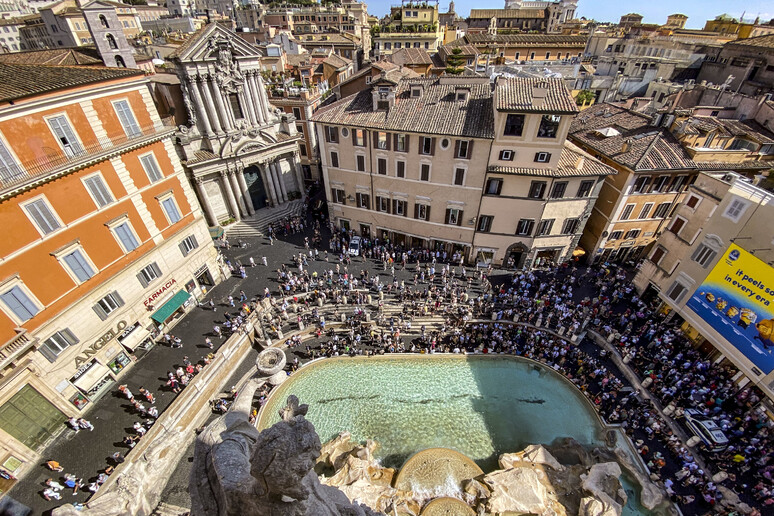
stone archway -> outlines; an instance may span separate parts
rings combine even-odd
[[[530,249],[524,244],[520,242],[517,242],[508,247],[508,248],[503,259],[503,267],[509,269],[522,269]]]
[[[269,201],[267,192],[261,176],[261,172],[258,165],[251,165],[244,168],[244,176],[253,205],[256,210],[268,206]]]

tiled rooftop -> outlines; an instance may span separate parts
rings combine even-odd
[[[395,65],[429,65],[433,63],[430,56],[426,50],[418,48],[405,48],[397,51],[388,57]]]
[[[35,64],[46,65],[102,65],[103,63],[95,47],[81,47],[77,48],[68,48],[44,50],[37,50],[0,54],[0,63],[13,64],[26,64],[31,65]]]
[[[523,9],[471,9],[470,14],[470,19],[491,19],[492,17],[503,18],[545,18],[546,14],[545,9]]]
[[[490,166],[488,172],[506,174],[551,177],[581,177],[613,175],[617,173],[615,169],[600,162],[569,141],[566,141],[559,160],[557,169]]]
[[[578,113],[578,108],[569,91],[561,79],[553,78],[510,78],[498,77],[496,84],[495,92],[496,98],[496,109],[500,111],[533,112],[571,113]],[[539,88],[545,88],[545,99],[542,103],[534,98]]]
[[[492,42],[503,44],[520,45],[540,45],[552,47],[555,46],[586,46],[586,36],[578,36],[555,34],[501,34],[493,35],[481,33],[470,33],[464,36],[465,40],[474,45],[479,45]]]

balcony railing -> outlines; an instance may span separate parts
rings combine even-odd
[[[174,117],[168,117],[155,124],[139,127],[131,133],[105,137],[85,145],[78,143],[68,145],[65,150],[45,147],[40,157],[20,164],[6,159],[0,159],[0,194],[29,183],[84,166],[92,162],[104,159],[110,154],[118,152],[127,147],[145,142],[170,132],[174,129]],[[0,158],[7,158],[1,154]]]
[[[15,330],[19,333],[0,348],[0,370],[4,369],[9,364],[16,358],[32,347],[36,344],[37,339],[30,339],[26,329],[18,328]]]

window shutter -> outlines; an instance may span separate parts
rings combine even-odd
[[[459,140],[455,140],[455,146],[454,153],[454,157],[457,158],[461,155],[459,153],[460,151],[460,147],[461,141]]]
[[[434,155],[436,139],[434,138],[430,138],[431,142],[430,153],[430,155]]]
[[[387,149],[386,150],[390,151],[392,146],[391,145],[391,140],[393,140],[389,137],[389,133],[386,133],[386,145]]]
[[[356,207],[361,207],[361,199],[362,197],[360,193],[356,193]]]
[[[386,213],[389,214],[392,212],[391,207],[391,203],[389,198],[386,198]]]
[[[414,219],[418,219],[419,217],[419,204],[415,204],[414,217]]]
[[[407,133],[404,138],[405,146],[405,152],[409,152],[409,145],[410,137]],[[397,146],[396,147],[397,149]]]
[[[198,248],[199,246],[198,242],[196,239],[195,235],[191,234],[190,239],[192,243],[194,248]]]
[[[462,223],[464,212],[463,210],[460,210],[458,216],[457,222],[457,226],[461,226],[462,224]]]
[[[353,147],[357,146],[357,140],[356,135],[357,131],[355,129],[351,129],[352,143]]]
[[[426,216],[425,220],[429,221],[430,219],[430,212],[431,208],[430,205],[427,205],[426,208]]]
[[[378,131],[374,131],[372,132],[373,142],[373,148],[378,148]]]
[[[54,363],[56,360],[57,356],[48,346],[45,341],[38,349],[41,353],[49,362]]]
[[[451,209],[446,209],[445,222],[443,223],[448,224],[450,219]]]
[[[182,243],[179,243],[179,248],[181,252],[184,257],[187,256],[188,252],[184,242],[180,242]]]
[[[497,195],[500,195],[501,193],[502,188],[503,184],[503,181],[498,181],[496,191]]]
[[[398,146],[398,133],[394,133],[393,136],[392,141],[393,139],[393,145],[397,152]]]
[[[332,142],[338,143],[338,128],[336,127],[332,127],[331,130]]]
[[[124,305],[125,304],[123,300],[117,291],[113,291],[112,294],[115,300],[119,307]]]
[[[93,307],[93,309],[100,319],[103,321],[107,319],[107,315],[100,305],[96,303]]]
[[[466,159],[472,159],[472,155],[474,142],[471,138],[471,140],[468,140],[468,144],[467,155],[465,158]]]
[[[397,200],[393,199],[392,202],[392,213],[397,214]]]
[[[534,161],[537,162],[538,162],[540,154],[542,153],[538,152],[535,154]]]
[[[156,275],[160,277],[162,274],[162,273],[159,267],[156,262],[153,262],[151,265],[152,268],[156,274]]]
[[[142,272],[141,272],[136,275],[136,276],[143,288],[147,287],[149,283]]]

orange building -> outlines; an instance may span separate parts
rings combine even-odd
[[[209,285],[221,280],[216,252],[195,195],[187,181],[173,145],[174,128],[165,124],[158,116],[142,71],[117,68],[2,64],[0,68],[0,224],[4,232],[0,248],[0,464],[22,475],[26,466],[41,460],[37,453],[60,428],[66,417],[82,415],[132,365],[135,349],[152,344],[154,336],[172,325]]]

